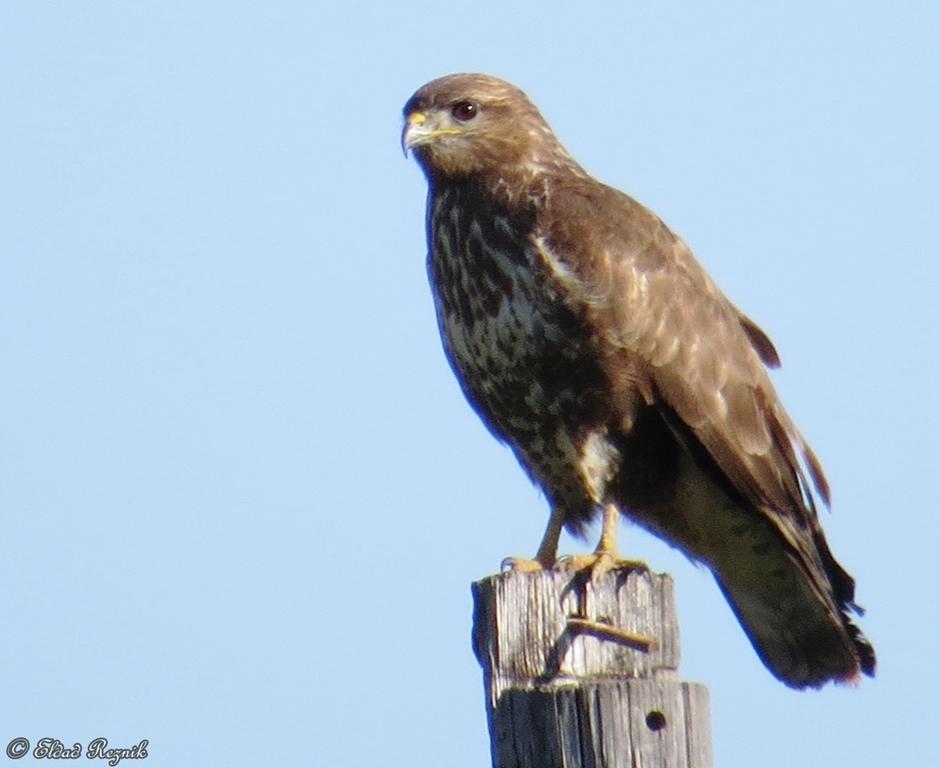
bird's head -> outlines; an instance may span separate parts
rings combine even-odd
[[[436,79],[423,86],[409,99],[404,108],[405,123],[402,134],[402,147],[405,152],[412,150],[428,176],[449,178],[489,173],[501,174],[513,171],[533,171],[568,154],[559,146],[551,130],[536,108],[520,89],[495,77],[479,74],[455,74]]]

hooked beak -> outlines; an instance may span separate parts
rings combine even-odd
[[[454,127],[441,127],[439,117],[429,120],[427,113],[416,110],[407,116],[401,137],[401,144],[404,155],[407,157],[409,150],[430,143],[438,137],[460,135],[463,131]]]
[[[401,143],[403,154],[407,157],[409,151],[420,144],[429,137],[430,133],[426,127],[427,117],[425,113],[419,111],[411,113],[407,118],[402,131],[401,139]]]

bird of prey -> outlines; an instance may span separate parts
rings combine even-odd
[[[685,245],[656,215],[623,193],[594,179],[567,153],[527,95],[509,83],[485,74],[457,74],[436,79],[420,88],[405,104],[402,145],[415,156],[429,182],[426,223],[429,276],[445,352],[467,399],[496,438],[506,443],[551,504],[550,521],[534,561],[517,561],[517,567],[554,568],[561,527],[577,534],[594,515],[603,514],[603,530],[594,560],[615,558],[615,531],[621,513],[710,569],[761,659],[775,676],[793,688],[818,687],[829,681],[852,681],[875,672],[875,652],[854,622],[854,581],[832,556],[818,520],[813,497],[829,502],[829,491],[820,464],[780,402],[766,370],[780,365],[777,350],[762,330],[726,298]]]

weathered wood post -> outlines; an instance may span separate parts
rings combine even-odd
[[[712,768],[707,689],[700,684],[678,682],[679,640],[671,577],[641,569],[617,569],[592,580],[586,574],[560,571],[505,572],[474,583],[474,650],[484,670],[493,768]]]

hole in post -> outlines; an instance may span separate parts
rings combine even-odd
[[[664,714],[656,709],[648,713],[645,720],[649,729],[654,732],[662,730],[666,725],[666,718]]]

